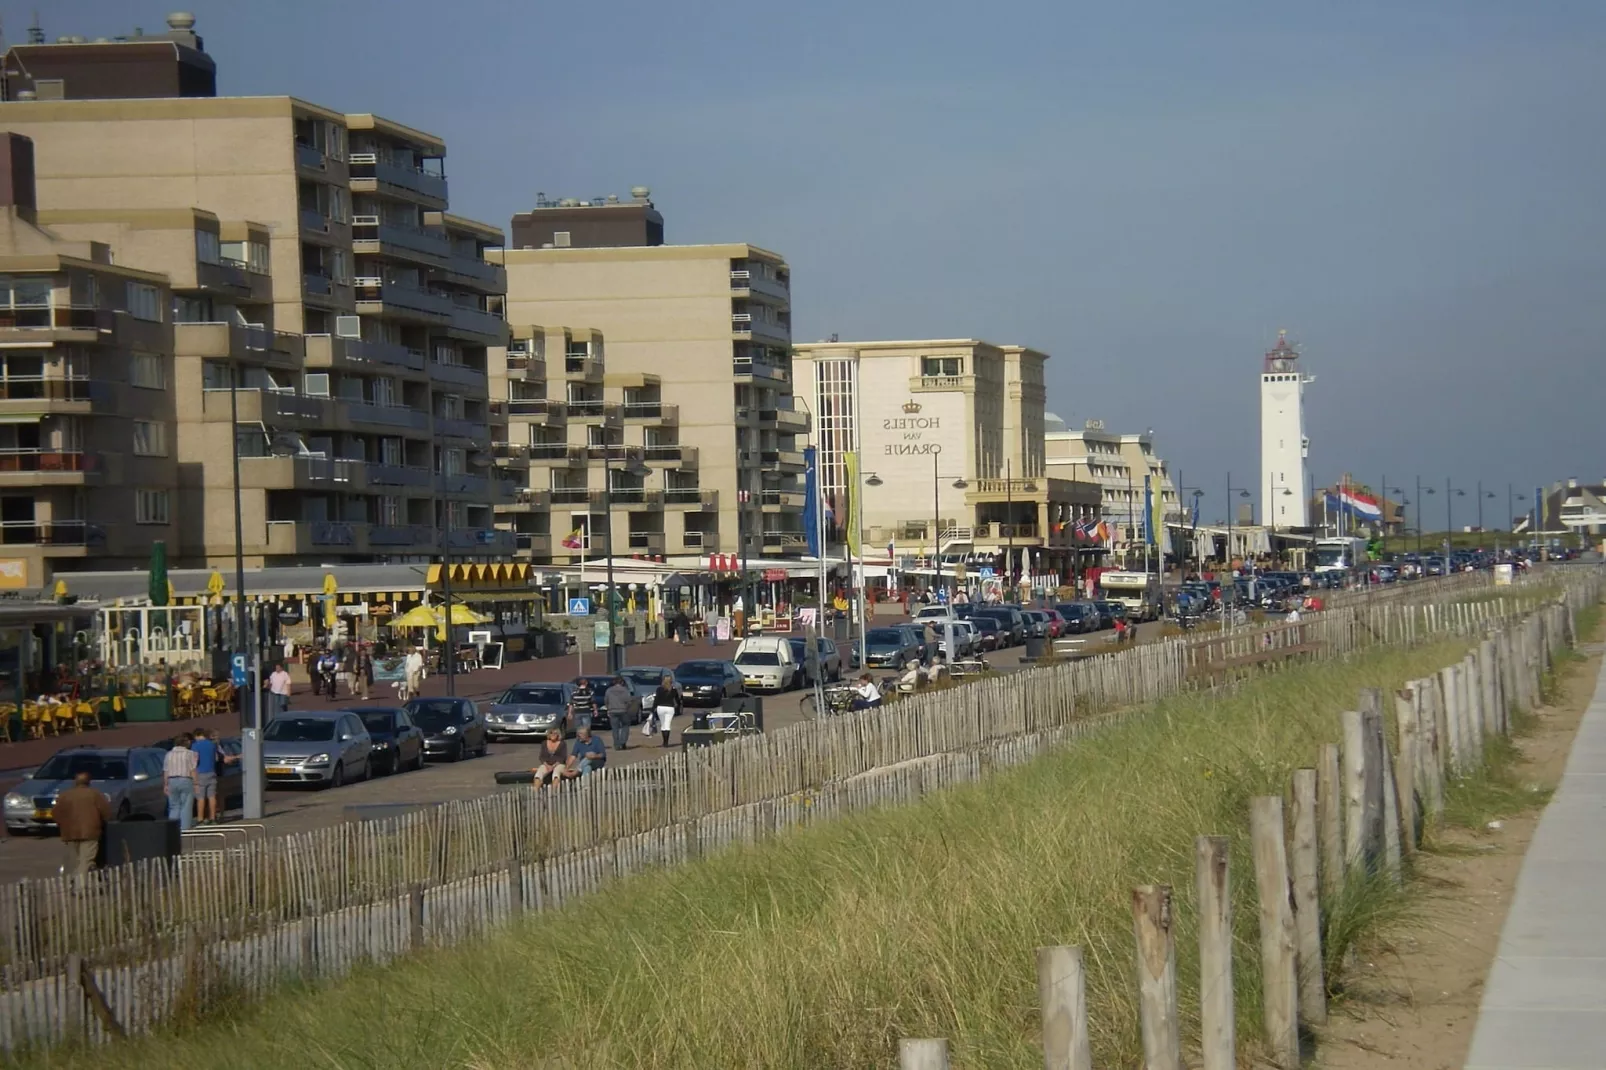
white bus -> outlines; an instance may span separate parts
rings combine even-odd
[[[1314,571],[1318,573],[1352,570],[1362,566],[1367,560],[1367,539],[1355,537],[1317,538],[1314,550]]]

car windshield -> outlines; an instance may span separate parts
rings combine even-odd
[[[391,732],[394,726],[392,713],[362,713],[361,718],[365,727],[371,733]]]
[[[456,712],[455,704],[447,702],[437,702],[433,703],[421,703],[411,708],[414,722],[427,731],[433,731],[458,724],[461,719]]]
[[[509,688],[497,701],[502,705],[525,704],[550,705],[558,705],[564,702],[562,686],[536,686],[522,685]]]
[[[866,633],[866,640],[869,645],[901,646],[904,642],[904,634],[894,629],[872,629]]]
[[[99,781],[122,780],[127,779],[128,767],[126,758],[89,754],[66,754],[58,753],[50,758],[34,775],[33,780],[72,780],[81,772],[89,772],[93,780]]]
[[[980,617],[974,622],[974,626],[981,631],[985,632],[996,631],[1000,629],[997,621],[989,617]]]
[[[717,678],[723,675],[722,664],[718,662],[702,661],[684,663],[676,668],[674,674],[677,678],[690,679]]]
[[[326,741],[333,738],[335,725],[334,720],[323,718],[303,718],[288,717],[272,720],[263,735],[266,740],[280,742],[311,742]]]
[[[780,663],[779,655],[772,651],[748,651],[736,657],[736,663],[742,665],[776,665]]]
[[[623,675],[627,682],[635,685],[656,687],[660,683],[663,676],[667,674],[664,670],[655,669],[649,670],[637,669],[633,670],[626,670]]]

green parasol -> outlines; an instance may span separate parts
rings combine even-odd
[[[170,602],[170,587],[167,570],[166,544],[164,540],[157,540],[152,543],[150,562],[148,573],[148,595],[151,606],[167,606]]]

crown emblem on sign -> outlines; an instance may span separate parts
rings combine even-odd
[[[911,414],[916,414],[920,412],[922,407],[919,403],[911,399],[903,405],[903,412]]]

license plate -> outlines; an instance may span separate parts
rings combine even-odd
[[[53,820],[53,809],[47,808],[40,809],[36,808],[33,815],[35,820],[44,821]]]
[[[293,771],[290,767],[280,766],[267,766],[265,772],[270,775],[290,775]]]

